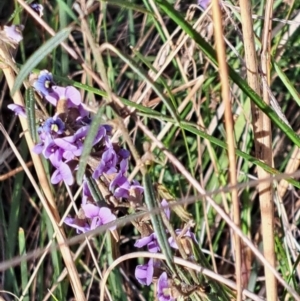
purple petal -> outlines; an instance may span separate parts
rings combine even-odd
[[[86,219],[82,219],[67,217],[64,219],[64,223],[67,225],[72,227],[76,229],[76,231],[79,235],[81,233],[85,233],[89,231],[90,231],[90,227],[86,221],[84,220]]]
[[[65,163],[61,163],[59,167],[60,172],[63,179],[66,184],[70,186],[74,183],[74,180],[73,175],[69,166]]]
[[[168,205],[168,203],[164,198],[161,202],[161,206],[162,206],[166,215],[168,219],[169,221],[170,219],[170,209]]]
[[[57,101],[58,103],[59,98],[57,94],[53,92],[48,92],[50,93],[46,95],[45,98],[49,103],[56,107],[57,105]]]
[[[61,134],[63,133],[65,129],[65,125],[64,123],[59,117],[55,116],[53,117],[51,117],[46,120],[43,126],[43,131],[46,133],[57,134]]]
[[[63,180],[66,184],[70,186],[73,184],[74,180],[73,175],[70,168],[66,163],[62,162],[61,162],[58,167],[54,172],[52,175],[51,179],[51,183],[54,184],[56,184],[62,181]]]
[[[64,150],[74,151],[78,148],[74,145],[74,141],[73,136],[67,136],[69,137],[59,138],[54,139],[54,142],[56,145]]]
[[[192,238],[192,239],[196,244],[197,242],[196,237],[194,233],[188,229],[184,235],[182,236],[184,237],[188,237]],[[176,241],[174,241],[173,237],[170,237],[168,240],[170,246],[175,249],[178,249],[178,245],[177,245]],[[179,235],[182,231],[182,229],[176,229],[175,231],[176,235]]]
[[[175,301],[175,297],[174,299],[170,294],[170,293],[167,275],[166,272],[163,272],[159,278],[157,284],[157,297],[159,301]]]
[[[99,215],[101,219],[102,223],[102,224],[106,224],[115,220],[116,220],[116,216],[112,213],[110,209],[105,207],[101,207],[103,208],[100,208]],[[116,229],[116,226],[114,226],[109,229],[112,230]]]
[[[120,149],[118,153],[118,154],[122,159],[126,159],[129,158],[130,154],[130,152],[128,150],[124,149]]]
[[[8,108],[8,109],[12,110],[15,114],[16,115],[22,116],[23,117],[27,117],[26,112],[26,111],[25,107],[24,107],[20,105],[15,104],[11,104],[7,106]]]
[[[204,9],[205,9],[210,5],[211,1],[212,0],[198,0],[198,5],[200,6]]]
[[[67,86],[65,90],[65,98],[69,100],[71,103],[70,107],[74,106],[78,106],[82,102],[80,93],[75,87],[71,86]]]
[[[116,189],[113,194],[116,198],[129,198],[129,190],[125,188],[121,187],[120,187]]]
[[[154,239],[146,246],[148,247],[148,251],[152,253],[156,253],[160,251],[160,248],[158,243],[156,239]]]
[[[149,264],[142,265],[138,265],[135,270],[135,276],[139,283],[143,284],[141,285],[145,285],[149,286],[151,284],[153,277],[154,270],[153,265],[153,259],[151,258],[148,263]]]
[[[89,218],[93,218],[97,216],[99,216],[100,207],[99,209],[99,207],[92,204],[82,204],[81,206],[84,212],[86,217]]]
[[[58,99],[59,100],[66,99],[65,94],[66,89],[65,87],[57,86],[53,86],[52,88],[54,93],[57,95]]]
[[[53,173],[51,177],[51,183],[53,184],[57,184],[62,181],[62,177],[59,170],[57,168]]]
[[[134,246],[138,248],[141,248],[147,245],[151,242],[153,238],[152,233],[151,235],[143,237],[144,238],[139,239],[135,242]]]
[[[37,144],[33,147],[32,151],[36,154],[41,154],[43,152],[44,148],[44,144],[45,143],[41,142]]]
[[[120,163],[120,172],[124,173],[123,174],[127,172],[128,168],[128,159],[122,159]]]

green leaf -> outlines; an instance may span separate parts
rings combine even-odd
[[[24,291],[28,283],[28,278],[29,272],[28,270],[26,261],[22,261],[20,266],[21,274],[21,280],[22,290]],[[18,233],[19,249],[19,253],[20,257],[24,255],[26,255],[26,241],[24,233],[24,230],[21,228],[20,227]],[[26,294],[23,300],[25,301],[29,301],[29,297],[28,294]]]
[[[166,257],[166,260],[169,267],[175,274],[175,271],[172,252],[169,244],[165,228],[160,214],[151,213],[150,217],[153,227],[155,235],[156,234],[159,245],[163,253]],[[145,201],[149,211],[153,213],[153,210],[157,209],[157,204],[154,191],[152,182],[148,173],[143,175],[143,181]]]
[[[81,155],[80,158],[79,165],[77,173],[76,178],[78,185],[81,185],[83,180],[83,176],[84,176],[88,158],[90,154],[93,145],[93,141],[96,136],[98,130],[101,123],[101,117],[103,113],[101,109],[98,109],[98,113],[94,116],[90,127],[86,138],[84,142],[83,150]]]
[[[14,94],[21,86],[23,82],[34,68],[54,49],[64,41],[69,35],[72,29],[70,28],[64,28],[53,37],[51,38],[32,55],[23,66],[18,75],[16,79],[15,83],[11,92],[11,95],[15,95]]]
[[[27,113],[29,131],[33,140],[34,143],[36,144],[38,140],[37,137],[36,125],[35,106],[34,92],[33,88],[29,87],[26,91],[25,97],[26,115]]]
[[[276,62],[273,62],[273,65],[278,75],[283,83],[299,106],[300,106],[300,97],[298,92],[292,84],[288,78]]]

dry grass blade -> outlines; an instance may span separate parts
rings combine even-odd
[[[273,188],[271,183],[267,185],[259,185],[259,196],[262,221],[262,233],[264,256],[275,268],[276,262],[274,232],[274,211]],[[266,81],[263,81],[263,99],[266,104],[270,105],[270,101],[268,87],[270,83],[270,71],[271,39],[272,19],[271,21],[273,10],[273,0],[269,0],[266,2],[265,15],[265,20],[262,35],[262,44],[261,63],[262,77],[266,76]],[[264,114],[260,113],[256,124],[257,128],[255,140],[256,142],[256,156],[272,167],[273,164],[272,147],[272,140],[271,123],[268,117]],[[273,274],[270,270],[265,268],[267,300],[272,301],[277,299],[277,281]],[[266,177],[266,173],[263,169],[258,169],[258,179]]]
[[[245,57],[247,69],[247,79],[250,87],[259,95],[261,95],[260,84],[260,80],[258,72],[259,68],[255,48],[253,26],[251,6],[250,2],[247,0],[241,0],[240,2],[245,50]],[[272,185],[271,183],[261,183],[259,186],[259,193],[261,213],[262,219],[263,235],[264,253],[268,261],[275,267],[274,248],[274,240],[273,236],[274,230],[274,221]],[[256,157],[262,160],[266,163],[272,166],[271,133],[270,121],[256,106],[252,104],[252,115],[255,140],[255,147]],[[276,296],[276,286],[274,280],[274,276],[269,269],[265,268],[266,278],[266,285],[270,287],[268,288],[270,300],[275,300],[272,290]],[[261,179],[267,176],[268,174],[260,168],[258,168],[258,178]],[[265,96],[268,100],[268,91]],[[266,51],[263,55],[267,55]],[[267,284],[270,283],[271,287]]]
[[[225,121],[226,133],[228,148],[228,154],[230,174],[230,184],[234,187],[237,183],[237,175],[235,149],[234,129],[232,112],[231,95],[229,84],[229,80],[226,59],[225,42],[224,44],[221,11],[218,0],[213,0],[213,15],[215,36],[216,44],[217,56],[219,64],[219,71],[222,89],[222,96],[225,109]],[[238,301],[242,301],[242,286],[243,288],[242,279],[242,272],[241,268],[242,264],[241,249],[241,242],[239,236],[235,233],[234,245],[235,255],[235,267],[236,273],[237,293],[236,297]],[[233,206],[233,221],[239,228],[241,224],[240,219],[240,213],[238,195],[237,189],[233,189],[231,193]]]

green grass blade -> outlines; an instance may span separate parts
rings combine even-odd
[[[292,84],[288,78],[276,62],[273,62],[273,65],[278,75],[283,83],[299,106],[300,106],[300,96],[298,92]]]
[[[28,122],[29,131],[33,140],[34,143],[36,144],[38,140],[37,136],[36,125],[35,106],[34,92],[33,88],[29,87],[26,91],[25,97],[25,101],[26,111]]]
[[[21,86],[23,82],[34,68],[50,53],[66,39],[69,35],[72,29],[70,28],[64,28],[53,37],[51,38],[32,55],[23,66],[18,75],[15,81],[15,83],[11,92],[11,95],[15,95],[14,94]]]
[[[173,259],[173,257],[170,246],[168,242],[166,231],[160,214],[151,214],[150,216],[154,231],[157,237],[157,240],[162,251],[166,258],[167,263],[170,269],[176,274]],[[143,176],[144,196],[145,202],[150,212],[157,208],[155,195],[152,182],[148,173]]]
[[[20,268],[21,270],[21,280],[22,292],[25,289],[28,283],[28,275],[30,274],[27,267],[27,262],[22,260]],[[26,241],[24,233],[24,230],[21,228],[19,228],[19,233],[18,237],[19,245],[19,255],[22,256],[26,254]],[[29,301],[29,296],[27,295],[22,299],[25,301]]]
[[[96,135],[102,120],[101,117],[103,113],[101,109],[99,109],[95,116],[94,115],[93,120],[90,126],[88,134],[84,142],[84,145],[82,153],[80,158],[79,165],[76,177],[76,182],[77,180],[78,185],[81,185],[83,180],[83,176],[84,176],[88,158],[92,149],[93,141]]]

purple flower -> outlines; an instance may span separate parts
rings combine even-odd
[[[51,162],[56,169],[52,175],[51,180],[51,184],[56,184],[62,181],[64,181],[67,185],[71,186],[73,184],[74,180],[72,172],[69,166],[69,165],[62,161],[62,157],[61,152],[57,151],[55,151],[49,158]]]
[[[153,259],[151,258],[148,263],[149,264],[139,265],[137,266],[135,270],[135,276],[139,283],[140,283],[143,285],[147,285],[148,287],[151,283],[153,278],[154,269],[153,264]]]
[[[55,144],[64,150],[63,157],[68,160],[71,160],[75,158],[73,157],[79,157],[82,153],[84,140],[87,135],[89,130],[89,126],[84,126],[80,128],[79,128],[74,135],[62,138],[58,138],[54,139]],[[102,125],[99,129],[97,134],[93,142],[93,145],[97,144],[106,134],[106,129]]]
[[[124,176],[122,172],[119,172],[116,177],[112,180],[109,186],[109,190],[113,192],[114,196],[118,198],[128,198],[129,196],[130,183],[129,182],[126,176]]]
[[[157,238],[155,233],[153,233],[148,236],[146,236],[140,239],[138,239],[134,245],[135,247],[140,248],[141,248],[147,245],[148,251],[152,253],[156,253],[160,251],[160,248],[158,243]]]
[[[46,120],[42,128],[45,133],[56,134],[63,134],[65,129],[65,125],[64,123],[59,117],[55,116],[53,117],[51,117]]]
[[[101,207],[101,208],[95,205],[91,204],[82,204],[82,208],[86,217],[91,219],[91,230],[92,230],[100,226],[116,220],[116,216],[112,213],[110,209],[106,207]],[[116,226],[114,226],[109,229],[112,230],[116,229]]]
[[[83,186],[82,201],[82,205],[88,204],[88,200],[92,198],[92,196],[90,190],[86,181],[84,180]]]
[[[193,241],[194,239],[194,242],[197,242],[195,234],[188,229],[184,234],[184,235],[181,236],[184,237],[188,237],[192,238]],[[173,237],[170,237],[168,240],[170,246],[175,249],[178,249],[178,245],[177,244],[174,240]],[[183,230],[180,229],[176,229],[175,231],[176,235],[177,235],[181,234]]]
[[[29,5],[31,6],[30,7],[41,17],[43,16],[43,12],[44,8],[41,4],[33,3]]]
[[[169,221],[170,219],[170,209],[168,205],[168,203],[164,198],[161,202],[161,206],[162,206],[166,215],[168,219]]]
[[[12,25],[10,26],[4,26],[4,32],[9,41],[13,43],[14,44],[18,44],[23,38],[23,37],[21,33],[24,28],[24,26],[22,25]]]
[[[114,149],[112,144],[109,141],[107,149],[103,152],[101,159],[101,160],[98,166],[95,170],[92,176],[93,176],[94,179],[98,179],[104,173],[109,174],[116,173],[117,171],[116,166],[118,159],[117,155]]]
[[[18,115],[23,117],[27,117],[26,112],[26,111],[25,107],[24,107],[20,105],[14,104],[9,104],[11,105],[6,106],[16,114],[14,115]]]
[[[35,90],[39,92],[44,96],[50,95],[49,94],[51,91],[52,93],[52,88],[54,84],[53,77],[51,73],[46,70],[42,70],[39,75],[37,79],[34,81],[33,86]]]
[[[56,184],[62,181],[64,181],[67,185],[71,186],[74,182],[74,180],[72,172],[70,168],[66,163],[63,162],[62,161],[52,175],[51,179],[51,183],[54,184]]]
[[[170,292],[170,288],[166,272],[163,272],[159,278],[157,284],[157,297],[159,301],[175,301],[175,298],[172,297]]]

